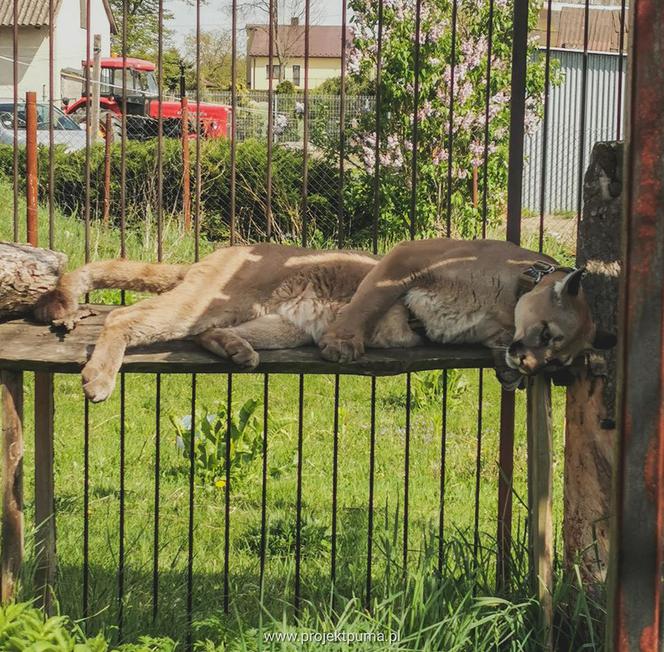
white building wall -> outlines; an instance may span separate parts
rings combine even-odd
[[[86,30],[80,26],[85,24],[85,16],[81,12],[81,3],[85,8],[85,0],[62,0],[55,22],[54,33],[54,97],[59,102],[61,93],[60,72],[63,68],[79,68],[86,55]],[[18,84],[19,96],[24,97],[26,91],[32,90],[37,92],[38,99],[49,99],[49,26],[41,27],[19,27],[18,45],[19,49]],[[13,27],[0,27],[0,98],[9,98],[13,97]],[[91,53],[93,34],[100,34],[102,41],[102,56],[110,56],[110,25],[102,0],[92,0],[91,5],[91,25],[90,48]]]

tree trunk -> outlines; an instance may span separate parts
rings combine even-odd
[[[67,258],[64,254],[46,249],[32,247],[28,245],[14,243],[0,242],[0,319],[5,319],[29,312],[42,294],[53,289],[66,266]]]

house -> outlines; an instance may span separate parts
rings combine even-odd
[[[55,84],[54,95],[58,100],[62,97],[61,74],[63,69],[80,69],[82,61],[86,59],[87,36],[86,25],[88,0],[0,0],[0,97],[8,98],[13,96],[14,68],[13,62],[14,30],[13,25],[14,3],[18,2],[18,89],[20,97],[24,97],[26,91],[36,91],[38,99],[47,100],[49,96],[49,17],[51,6],[54,14],[53,68]],[[90,10],[90,49],[95,33],[101,36],[102,56],[110,56],[110,39],[116,28],[109,0],[89,0]]]
[[[280,81],[287,80],[299,88],[304,88],[304,70],[305,26],[299,24],[299,20],[294,17],[289,25],[278,25],[275,32],[272,69],[273,89]],[[308,80],[309,88],[313,89],[329,79],[339,77],[341,73],[342,26],[333,26],[311,25],[309,39]],[[256,90],[267,90],[269,86],[269,25],[247,25],[247,83],[249,88]],[[347,27],[346,34],[346,42],[349,49],[352,41],[352,31]]]
[[[541,57],[545,54],[547,42],[547,25],[551,24],[549,34],[550,58],[556,81],[550,89],[548,109],[550,118],[546,135],[541,121],[526,137],[523,194],[523,206],[538,213],[541,209],[543,156],[546,150],[544,198],[545,213],[576,213],[582,186],[578,170],[585,170],[595,142],[622,137],[627,64],[626,54],[629,31],[629,7],[622,16],[622,0],[589,0],[587,39],[585,44],[585,0],[567,0],[552,3],[549,22],[548,3],[544,3],[535,32]],[[585,107],[581,107],[584,77],[586,82]]]

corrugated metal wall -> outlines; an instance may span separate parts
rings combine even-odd
[[[561,83],[550,90],[547,163],[544,210],[548,213],[576,212],[579,189],[580,142],[581,113],[583,66],[583,52],[558,50],[551,52],[551,59],[559,61],[559,69],[563,79]],[[589,53],[588,60],[586,116],[583,167],[586,167],[592,147],[597,141],[614,139],[617,135],[619,62],[619,55],[604,53]],[[525,209],[540,212],[541,188],[543,126],[541,122],[535,133],[526,136],[523,204]],[[623,90],[625,85],[626,62],[623,58]]]

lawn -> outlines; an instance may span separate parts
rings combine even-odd
[[[264,632],[317,632],[334,629],[352,632],[396,632],[403,650],[538,649],[535,609],[527,586],[524,501],[526,494],[525,393],[517,393],[515,457],[515,566],[512,587],[495,597],[495,548],[500,390],[492,371],[483,372],[480,455],[478,459],[479,370],[449,372],[445,480],[445,561],[440,575],[437,571],[441,465],[441,373],[413,374],[409,498],[409,563],[405,580],[402,566],[406,377],[377,379],[372,610],[363,609],[367,552],[371,380],[359,377],[341,377],[339,399],[336,584],[331,584],[334,417],[334,376],[304,377],[302,483],[302,609],[297,629],[293,617],[299,376],[270,375],[266,507],[268,536],[264,583],[260,586],[262,436],[265,378],[256,374],[233,374],[231,415],[239,425],[241,408],[252,409],[234,459],[230,487],[224,486],[223,467],[200,457],[194,484],[193,591],[193,638],[201,649],[319,649],[316,645],[263,642]],[[189,499],[188,444],[180,439],[192,410],[192,382],[196,388],[196,423],[225,419],[229,378],[215,375],[164,375],[160,377],[161,410],[156,411],[157,377],[127,374],[123,381],[126,400],[123,419],[119,387],[107,402],[89,407],[89,512],[84,514],[84,440],[85,406],[78,376],[56,375],[55,470],[58,570],[56,593],[59,611],[77,621],[83,617],[83,556],[84,522],[89,529],[89,617],[79,624],[90,635],[101,631],[115,644],[151,635],[186,642]],[[577,630],[585,643],[600,629],[582,595],[560,579],[556,595],[561,641]],[[71,267],[83,261],[84,228],[80,219],[56,213],[53,247],[68,254]],[[156,261],[155,216],[146,215],[143,225],[127,232],[127,257]],[[554,390],[556,524],[561,522],[564,391]],[[193,260],[193,241],[168,219],[164,229],[164,259],[172,263]],[[26,393],[26,523],[33,524],[32,379],[28,378]],[[92,259],[119,255],[119,230],[94,222],[89,230]],[[120,440],[124,432],[124,599],[119,633],[118,571],[121,523]],[[225,492],[230,491],[229,615],[223,612]],[[0,239],[12,240],[10,185],[0,181]],[[153,605],[155,477],[159,479],[158,601]],[[475,471],[479,470],[479,548],[474,563]],[[22,597],[29,597],[32,549],[28,546]],[[40,243],[48,242],[47,213],[40,208]],[[397,649],[397,644],[372,641],[354,649]],[[119,302],[119,292],[98,292],[92,301]],[[556,240],[546,240],[552,254],[562,253]],[[216,246],[202,240],[201,255]],[[155,452],[159,442],[160,464],[156,473]]]

